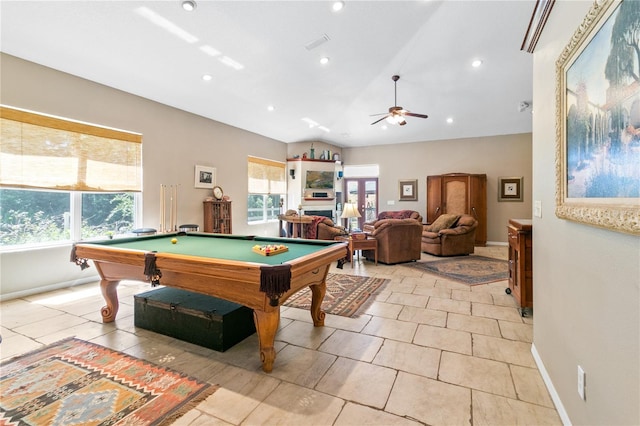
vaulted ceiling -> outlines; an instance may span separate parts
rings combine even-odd
[[[343,147],[351,147],[531,132],[531,107],[520,112],[519,104],[532,101],[532,55],[520,50],[536,0],[382,1],[345,1],[343,10],[332,11],[333,1],[197,1],[194,11],[186,12],[179,1],[4,1],[0,2],[1,33],[0,48],[3,52],[284,142],[324,141]],[[395,104],[393,75],[401,76],[397,84],[397,104],[414,113],[427,114],[427,119],[409,117],[404,127],[382,121],[374,126],[372,114],[387,112]],[[472,67],[473,60],[482,60],[481,67]],[[324,66],[319,62],[324,56],[330,59]]]

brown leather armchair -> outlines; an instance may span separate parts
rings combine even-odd
[[[422,223],[414,219],[383,219],[375,222],[370,236],[376,238],[378,246],[377,250],[378,254],[378,261],[387,264],[393,264],[413,261],[421,259],[421,245]],[[363,255],[370,260],[374,260],[375,256],[374,252],[370,250],[364,250]]]
[[[466,255],[474,253],[475,239],[475,234],[478,223],[474,217],[469,215],[464,215],[454,218],[444,216],[454,216],[442,214],[433,224],[423,226],[421,242],[421,248],[423,252],[438,256],[447,256]],[[453,224],[449,226],[446,219]]]
[[[411,210],[401,210],[397,211],[386,211],[380,212],[375,220],[369,222],[363,223],[363,231],[370,233],[374,231],[374,226],[376,222],[380,220],[391,219],[413,219],[422,222],[422,218],[419,212]]]
[[[323,220],[317,223],[316,234],[316,239],[325,240],[333,240],[337,236],[348,235],[347,230],[342,226],[334,224],[332,220],[328,218],[324,218]]]

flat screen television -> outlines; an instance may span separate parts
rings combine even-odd
[[[306,171],[306,189],[334,189],[334,172],[326,171]]]

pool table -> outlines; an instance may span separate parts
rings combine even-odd
[[[185,232],[91,242],[76,243],[72,250],[71,259],[83,268],[88,267],[88,260],[93,260],[101,279],[101,290],[106,303],[101,312],[104,322],[114,322],[118,309],[117,285],[124,279],[147,281],[155,285],[169,286],[213,296],[247,306],[254,310],[254,320],[259,340],[262,367],[265,372],[272,371],[275,356],[274,341],[280,317],[280,305],[290,296],[308,285],[312,292],[311,316],[315,326],[324,326],[325,313],[320,309],[326,290],[326,279],[331,263],[335,261],[342,262],[346,255],[346,246],[343,242],[214,234],[195,232]],[[289,251],[267,256],[254,252],[254,246],[284,244]]]

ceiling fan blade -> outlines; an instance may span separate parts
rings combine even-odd
[[[403,115],[408,116],[416,117],[421,118],[428,118],[428,115],[414,113],[408,112],[404,112]]]
[[[386,119],[389,115],[390,114],[386,114],[385,116],[379,119],[372,123],[370,124],[373,125],[374,125],[381,121]]]

